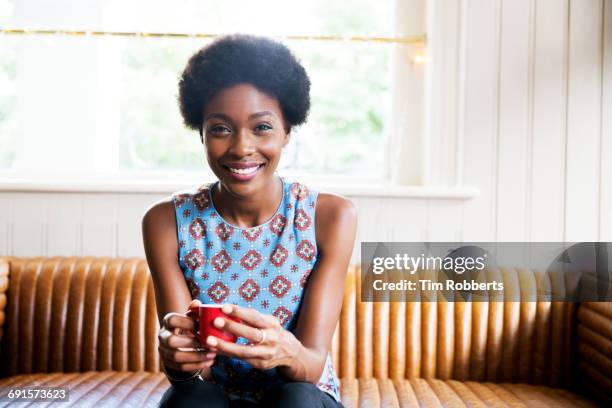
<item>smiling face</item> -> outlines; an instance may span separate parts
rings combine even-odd
[[[243,197],[251,196],[258,191],[269,191],[266,187],[273,185],[274,176],[283,148],[289,142],[289,135],[278,100],[248,84],[238,84],[220,91],[204,108],[202,128],[206,150],[207,160],[212,170],[226,189],[233,195]]]

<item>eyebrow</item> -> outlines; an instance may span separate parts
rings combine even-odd
[[[261,111],[263,112],[258,112],[253,114],[249,116],[249,119],[260,118],[258,117],[267,116],[274,116],[273,112],[269,111]]]
[[[230,122],[231,118],[228,116],[224,114],[220,113],[211,113],[204,118],[204,122],[205,122],[212,118],[216,118],[224,120]],[[263,112],[259,112],[251,114],[248,119],[250,120],[261,117],[266,116],[274,116],[274,113],[270,111],[261,111]]]

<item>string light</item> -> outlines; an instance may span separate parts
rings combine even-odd
[[[179,39],[183,38],[202,39],[212,39],[220,35],[219,34],[209,33],[188,33],[166,32],[137,32],[115,31],[72,30],[43,29],[0,29],[0,35],[28,35],[79,36],[96,37],[100,36],[119,37],[161,38],[172,38]],[[426,42],[426,35],[412,36],[391,37],[369,36],[344,36],[322,35],[288,35],[286,36],[273,36],[276,38],[286,40],[309,41],[350,42],[379,43],[404,44],[408,44],[424,46]]]

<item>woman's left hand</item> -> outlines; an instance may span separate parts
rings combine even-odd
[[[226,315],[239,318],[242,323],[218,317],[212,323],[218,328],[249,340],[250,345],[242,345],[226,341],[212,335],[207,337],[207,344],[212,347],[216,347],[217,353],[244,360],[256,368],[263,370],[285,365],[289,366],[299,352],[302,346],[299,340],[290,332],[282,327],[278,319],[274,316],[261,313],[254,309],[241,307],[234,305],[224,305],[222,310]]]

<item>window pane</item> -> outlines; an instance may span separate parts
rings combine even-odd
[[[16,60],[15,43],[14,39],[3,38],[0,42],[0,147],[0,169],[12,168],[15,157],[15,144],[16,140],[15,123],[16,118],[14,114],[15,100]]]
[[[389,46],[380,44],[330,43],[294,41],[288,44],[302,60],[312,80],[312,107],[308,122],[296,130],[283,158],[282,168],[321,174],[345,174],[382,176],[386,136],[384,125],[390,99],[389,88]],[[175,97],[177,90],[177,78],[192,51],[197,50],[197,45],[174,40],[152,40],[145,42],[137,40],[130,40],[125,52],[122,82],[122,107],[120,164],[125,169],[201,169],[204,156],[197,132],[187,131],[182,125]]]
[[[382,44],[336,43],[294,43],[290,44],[301,57],[312,79],[312,108],[308,122],[298,131],[286,155],[294,170],[302,170],[318,174],[348,174],[380,177],[384,176],[384,158],[386,138],[385,128],[390,101],[390,47]]]
[[[125,169],[151,169],[194,170],[201,169],[204,165],[204,152],[197,133],[187,129],[183,125],[176,98],[178,90],[178,78],[187,60],[201,42],[178,40],[156,40],[129,39],[125,41],[125,49],[122,56],[121,103],[120,168]]]
[[[200,39],[161,39],[130,37],[6,36],[0,43],[0,168],[34,176],[56,174],[83,175],[131,173],[145,171],[207,171],[204,152],[197,133],[184,128],[176,100],[178,78],[190,55],[208,42]],[[268,35],[392,35],[392,1],[374,2],[363,0],[348,3],[317,0],[311,2],[267,1],[251,2],[198,0],[175,3],[164,1],[103,1],[40,3],[33,0],[12,1],[0,0],[0,21],[7,27],[173,32],[247,32]],[[281,169],[323,175],[344,175],[378,179],[386,177],[387,127],[391,99],[390,82],[391,46],[386,44],[337,41],[290,40],[285,42],[303,62],[312,80],[312,106],[308,122],[296,130],[281,162]],[[71,4],[70,13],[56,11]]]

